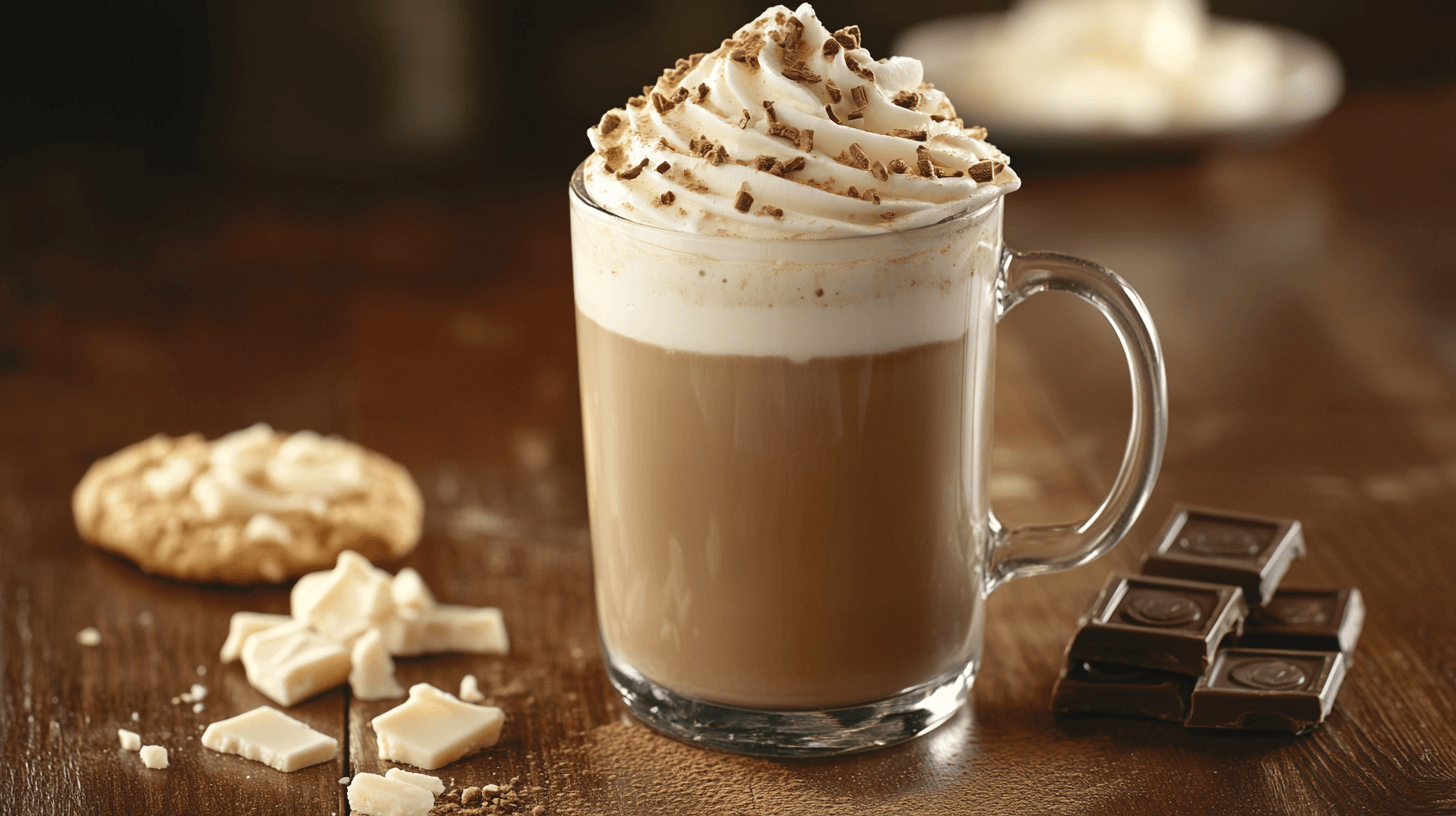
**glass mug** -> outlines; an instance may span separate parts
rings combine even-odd
[[[798,240],[740,238],[693,234],[638,224],[604,210],[591,200],[578,167],[570,187],[571,232],[586,467],[597,607],[606,670],[633,715],[669,735],[731,751],[770,756],[830,755],[892,744],[926,733],[952,716],[966,700],[980,661],[986,596],[1008,579],[1071,568],[1104,554],[1125,534],[1143,508],[1157,475],[1166,433],[1166,384],[1157,334],[1138,295],[1110,270],[1060,254],[1013,252],[1002,243],[1003,199],[922,228],[862,236]],[[1108,497],[1090,518],[1076,525],[1003,528],[989,506],[990,404],[995,323],[1024,298],[1046,290],[1070,291],[1097,307],[1111,322],[1127,355],[1133,391],[1132,428],[1120,471]]]

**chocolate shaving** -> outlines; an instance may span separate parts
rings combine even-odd
[[[755,160],[755,168],[760,171],[771,171],[778,162],[776,158],[770,155],[758,155]]]
[[[734,207],[738,212],[747,213],[751,207],[753,202],[753,198],[747,191],[745,183],[736,196],[734,203]]]
[[[909,139],[914,141],[923,142],[927,140],[927,131],[923,130],[913,130],[896,128],[890,131],[888,135],[899,138]]]
[[[759,67],[759,56],[764,44],[763,38],[760,34],[752,33],[742,42],[732,41],[725,41],[725,45],[730,43],[734,45],[729,53],[729,59],[755,69]]]
[[[831,59],[841,50],[842,46],[832,35],[830,38],[826,39],[821,49],[823,56],[827,59]]]
[[[707,154],[706,158],[710,165],[717,166],[726,163],[730,160],[730,156],[723,145],[718,145],[715,150]]]
[[[913,110],[920,104],[921,98],[919,94],[908,91],[900,91],[895,94],[891,101],[896,105],[908,109]]]
[[[884,165],[880,162],[876,160],[871,162],[868,170],[882,183],[888,180],[889,174]]]
[[[992,160],[983,160],[967,168],[967,173],[971,179],[979,183],[989,182],[1005,168],[1004,163]]]
[[[801,65],[785,65],[782,70],[783,77],[806,84],[812,84],[821,82],[823,78],[819,75],[810,71],[805,67]]]
[[[671,191],[666,191],[660,196],[658,200],[661,205],[671,205],[675,200],[675,194]]]
[[[679,104],[688,99],[690,92],[686,87],[679,87],[678,89],[671,98],[674,105]]]
[[[768,122],[771,124],[777,123],[777,118],[773,103],[774,102],[766,100],[761,104],[763,104]]]
[[[861,193],[861,198],[866,201],[877,205],[881,203],[881,202],[878,192],[873,188],[868,188]]]
[[[742,117],[737,126],[740,129],[746,129],[751,120],[750,112],[746,109],[742,109]]]
[[[843,28],[833,33],[833,37],[846,49],[852,50],[860,47],[861,35],[858,25]]]
[[[847,121],[852,121],[862,119],[864,118],[864,113],[862,109],[855,109],[848,114],[846,118]]]
[[[697,91],[697,95],[695,101],[699,103],[703,102],[709,96],[710,88],[704,83],[698,86]]]
[[[844,124],[835,113],[831,105],[826,105],[825,110],[828,117],[834,124]]]
[[[970,138],[981,140],[986,139],[988,132],[986,128],[981,126],[972,126],[972,127],[964,129],[964,134]]]
[[[916,151],[917,159],[916,167],[919,175],[923,177],[930,178],[934,178],[934,170],[929,151],[924,145],[917,147]]]
[[[795,146],[804,152],[812,152],[814,141],[814,131],[811,129],[802,129],[798,137],[795,141]]]
[[[848,148],[848,154],[851,160],[851,165],[860,169],[868,169],[870,165],[870,160],[867,154],[858,143],[851,143]]]
[[[793,143],[797,144],[800,138],[800,133],[799,129],[780,123],[774,122],[768,126],[768,135],[782,137]]]
[[[609,113],[604,116],[599,125],[599,133],[604,136],[608,135],[617,129],[621,122],[620,117],[613,113]]]
[[[859,198],[860,194],[855,186],[850,186],[844,195],[846,195],[851,198]]]
[[[841,101],[842,97],[841,89],[831,80],[825,80],[826,89],[833,103],[837,103]]]
[[[659,93],[653,92],[651,96],[652,101],[655,108],[659,114],[664,114],[673,108],[676,103],[668,99]]]
[[[871,70],[862,66],[846,51],[844,57],[846,65],[851,72],[869,81],[874,81],[874,75]]]
[[[617,173],[616,178],[623,180],[632,180],[638,177],[648,164],[649,160],[645,158],[632,168]]]
[[[662,174],[666,174],[671,168],[670,162],[664,161],[655,168],[657,173]]]
[[[644,107],[646,103],[646,98],[639,96],[630,97],[627,104],[633,108],[640,108]]]
[[[868,106],[868,92],[866,86],[860,85],[851,89],[851,96],[856,108],[864,108]]]
[[[781,219],[784,212],[782,209],[769,205],[763,205],[758,212],[759,215],[767,215],[776,219]]]
[[[806,166],[806,159],[802,156],[797,156],[786,163],[780,163],[775,169],[775,175],[782,175],[802,169]]]
[[[888,166],[889,172],[897,174],[903,174],[907,172],[909,168],[906,162],[901,159],[897,158],[892,160]]]

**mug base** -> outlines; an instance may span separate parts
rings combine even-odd
[[[765,757],[823,757],[868,751],[904,742],[932,731],[957,713],[968,697],[979,663],[979,654],[962,670],[881,701],[843,708],[800,710],[762,710],[724,705],[691,698],[654,684],[604,648],[603,653],[608,676],[630,712],[643,723],[665,734],[690,743],[734,753]]]

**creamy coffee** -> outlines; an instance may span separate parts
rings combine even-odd
[[[607,648],[650,680],[697,699],[760,708],[839,706],[878,700],[965,667],[980,637],[979,533],[971,489],[962,479],[984,433],[968,421],[966,337],[877,354],[817,358],[797,363],[780,356],[715,355],[671,350],[626,338],[577,313],[583,395],[592,407],[586,421],[599,613]]]

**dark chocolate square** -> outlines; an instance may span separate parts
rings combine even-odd
[[[1189,697],[1196,678],[1190,676],[1120,665],[1075,660],[1065,666],[1053,692],[1051,709],[1056,712],[1078,714],[1108,714],[1152,718],[1181,722],[1185,720],[1188,712]]]
[[[1247,609],[1239,587],[1146,576],[1131,576],[1113,573],[1083,618],[1068,650],[1068,659],[1113,663],[1197,676],[1202,674],[1209,665],[1221,639],[1231,632],[1239,632]]]
[[[1348,655],[1353,652],[1363,626],[1365,611],[1363,598],[1358,589],[1286,589],[1280,590],[1261,608],[1252,611],[1246,620],[1244,632],[1238,641],[1241,647],[1303,650],[1310,651],[1341,651]]]
[[[1144,574],[1240,586],[1244,592],[1246,602],[1252,606],[1261,605],[1271,597],[1293,560],[1304,555],[1305,547],[1300,521],[1269,518],[1227,511],[1179,505],[1160,535],[1158,546],[1144,560],[1141,570]]]
[[[1191,709],[1186,724],[1190,727],[1275,730],[1303,733],[1323,722],[1332,707],[1348,665],[1347,659],[1339,652],[1312,652],[1289,650],[1232,648],[1219,651],[1209,672],[1199,680],[1192,694]]]

